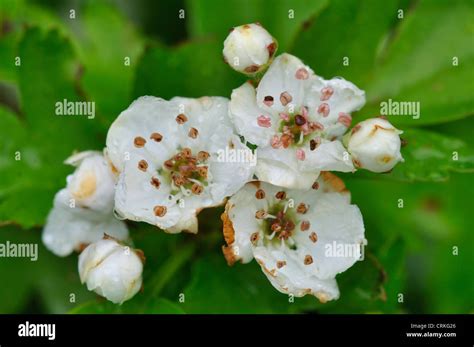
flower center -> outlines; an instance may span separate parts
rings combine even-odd
[[[257,211],[256,218],[264,220],[262,226],[264,237],[264,243],[287,244],[291,249],[295,249],[295,244],[292,238],[293,234],[297,231],[296,224],[296,215],[293,209],[289,209],[287,205],[281,202],[272,206],[266,211]]]
[[[313,133],[323,130],[323,125],[317,122],[311,121],[308,116],[308,112],[306,108],[302,106],[301,112],[289,113],[280,113],[279,133],[281,133],[281,136],[275,135],[271,144],[273,148],[281,148],[279,147],[287,148],[293,145],[300,146],[313,138]]]
[[[189,191],[193,194],[197,195],[201,194],[204,189],[204,187],[208,185],[208,177],[209,175],[207,161],[210,156],[208,152],[200,151],[194,156],[190,148],[184,148],[171,158],[165,161],[162,169],[159,174],[163,175],[167,173],[171,182],[172,189],[171,194],[175,195],[180,192]]]

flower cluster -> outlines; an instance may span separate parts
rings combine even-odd
[[[388,172],[401,160],[399,131],[383,118],[366,119],[352,127],[352,113],[361,109],[365,102],[365,93],[352,83],[341,78],[326,80],[316,74],[298,58],[286,53],[276,56],[277,42],[260,24],[248,24],[232,29],[224,44],[224,60],[236,71],[246,74],[250,80],[234,90],[230,97],[174,98],[170,100],[149,96],[139,98],[120,114],[108,131],[104,152],[82,152],[65,161],[78,169],[67,178],[67,187],[57,194],[43,233],[43,243],[59,257],[80,250],[79,267],[80,279],[88,288],[117,304],[132,298],[142,286],[143,252],[133,249],[124,219],[149,223],[169,233],[198,232],[197,214],[205,208],[226,204],[222,218],[224,239],[223,253],[229,265],[239,261],[245,264],[255,259],[273,286],[281,292],[298,296],[313,294],[322,302],[339,298],[336,275],[346,270],[359,260],[365,243],[363,219],[358,207],[350,203],[350,194],[341,180],[329,171],[352,172],[362,168],[375,172]],[[353,252],[335,252],[336,247],[350,245]]]

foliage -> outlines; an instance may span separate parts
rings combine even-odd
[[[178,27],[186,25],[189,40],[178,45],[167,45],[174,37],[170,26],[168,36],[146,34],[126,16],[132,10],[107,1],[81,1],[74,20],[69,18],[69,2],[12,1],[6,0],[0,6],[0,117],[0,241],[39,243],[39,261],[0,258],[0,271],[6,284],[0,287],[0,312],[226,313],[355,312],[429,312],[446,313],[473,311],[473,250],[472,221],[474,154],[472,135],[474,131],[474,13],[472,1],[325,0],[189,1],[181,3],[186,19],[179,18],[175,4],[159,13]],[[388,174],[377,176],[364,172],[342,175],[364,217],[368,242],[366,259],[338,277],[342,299],[323,305],[311,296],[293,300],[273,289],[256,264],[227,266],[220,250],[223,241],[218,209],[201,212],[199,235],[167,235],[146,224],[130,224],[136,247],[144,250],[147,257],[143,292],[119,307],[97,298],[78,283],[76,254],[65,259],[56,258],[41,246],[40,233],[55,194],[65,183],[65,177],[72,170],[61,163],[75,151],[103,148],[108,126],[135,97],[147,94],[168,98],[177,95],[195,97],[207,94],[227,96],[245,80],[221,61],[222,42],[231,26],[260,21],[280,41],[279,52],[288,51],[299,56],[320,75],[326,77],[341,76],[353,82],[366,91],[368,103],[354,118],[358,120],[379,114],[381,100],[421,101],[421,117],[394,116],[389,120],[404,131],[403,137],[407,144],[401,151],[406,161]],[[94,100],[97,105],[95,118],[54,115],[55,102],[63,100]],[[343,57],[349,57],[349,66],[342,65]],[[21,57],[21,66],[15,66],[15,57]],[[453,255],[453,247],[458,247],[459,255]],[[399,303],[399,294],[404,294],[404,301]],[[150,23],[139,23],[143,27],[150,28]],[[295,18],[288,18],[290,8]]]

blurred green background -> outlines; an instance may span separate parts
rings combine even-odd
[[[474,1],[440,0],[421,1],[401,0],[272,0],[107,1],[1,0],[0,5],[0,242],[39,243],[39,261],[0,257],[0,313],[32,312],[265,313],[319,312],[326,313],[472,313],[474,308],[474,179]],[[199,235],[168,235],[147,224],[129,223],[136,247],[143,249],[147,257],[143,291],[122,306],[114,306],[81,287],[77,273],[77,254],[63,259],[54,256],[41,245],[40,232],[56,192],[65,185],[65,176],[73,170],[61,163],[74,151],[103,148],[107,129],[116,116],[138,96],[148,94],[162,97],[216,95],[229,96],[245,79],[222,62],[221,50],[229,27],[258,21],[280,41],[279,52],[289,51],[302,59],[324,78],[343,76],[367,92],[367,105],[354,116],[355,121],[378,114],[382,100],[420,101],[421,119],[395,115],[388,119],[405,132],[404,162],[390,174],[376,175],[361,171],[342,175],[365,219],[367,244],[366,259],[338,277],[341,299],[323,305],[311,296],[292,301],[272,288],[255,262],[228,268],[220,251],[222,243],[220,208],[201,212]],[[64,99],[96,102],[96,117],[92,121],[84,117],[56,117],[53,104]],[[16,151],[21,152],[21,161],[14,160]],[[349,57],[349,66],[343,65],[343,57]],[[180,294],[184,294],[185,303],[179,302]],[[128,56],[131,65],[123,64]],[[22,64],[15,66],[17,56]]]

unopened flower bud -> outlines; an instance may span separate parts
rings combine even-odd
[[[373,118],[361,122],[352,129],[348,144],[348,149],[352,156],[353,161],[356,166],[375,172],[386,172],[392,169],[398,162],[403,161],[400,151],[401,141],[399,136],[402,132],[391,125],[387,120],[380,118]]]
[[[260,24],[246,24],[232,29],[232,30],[224,42],[224,47],[223,52],[225,61],[235,70],[246,74],[254,74],[263,70],[271,61],[277,49],[277,42]]]
[[[143,264],[141,259],[136,252],[128,247],[123,246],[111,238],[106,238],[91,244],[80,254],[78,267],[80,278],[82,283],[86,283],[88,290],[94,291],[100,295],[115,303],[121,304],[131,298],[140,290],[142,283],[142,276]]]

